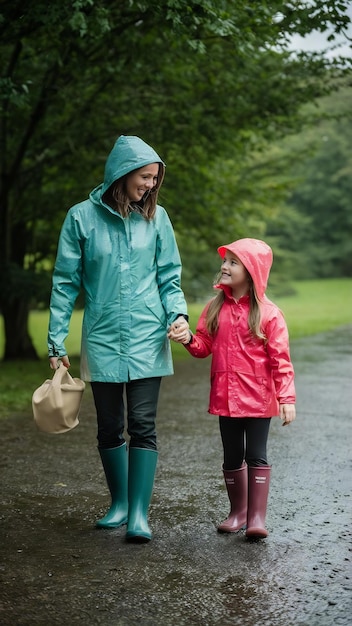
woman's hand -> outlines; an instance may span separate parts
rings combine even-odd
[[[182,316],[179,316],[170,326],[168,332],[168,338],[176,342],[181,343],[188,343],[190,339],[189,325],[186,319]]]
[[[283,423],[281,424],[284,426],[289,424],[296,419],[296,412],[295,405],[293,404],[280,404],[280,411],[279,416]]]
[[[50,357],[49,360],[50,368],[54,370],[56,370],[57,369],[59,365],[59,361],[61,361],[66,368],[70,368],[70,363],[68,355],[64,355],[66,356],[56,357]]]
[[[179,336],[176,334],[172,333],[172,332],[168,334],[169,339],[171,339],[174,341],[185,345],[190,343],[192,339],[192,332],[188,329],[187,333],[183,333]]]

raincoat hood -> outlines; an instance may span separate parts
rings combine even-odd
[[[258,296],[261,300],[263,298],[266,290],[269,275],[273,260],[273,254],[270,246],[263,241],[250,238],[243,238],[227,245],[224,245],[218,248],[219,255],[224,258],[227,249],[239,258],[251,276]]]
[[[120,178],[136,169],[143,167],[152,163],[159,163],[165,166],[162,160],[154,149],[137,136],[127,136],[121,135],[116,141],[107,159],[105,167],[104,180],[101,190],[102,196],[112,184]]]

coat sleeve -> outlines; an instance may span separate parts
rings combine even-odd
[[[162,303],[167,316],[168,325],[176,319],[179,314],[187,315],[187,306],[183,292],[181,288],[181,276],[182,266],[179,252],[173,228],[170,220],[166,212],[162,207],[158,207],[158,216],[157,223],[158,233],[156,254],[157,270],[157,279],[159,292]]]
[[[277,400],[281,404],[295,404],[296,398],[294,379],[294,371],[290,355],[288,329],[283,315],[279,309],[276,314],[265,324],[265,332],[267,339],[266,347],[270,362]]]
[[[204,358],[208,356],[212,353],[213,338],[207,331],[205,322],[206,314],[209,304],[208,304],[203,311],[198,321],[195,334],[193,334],[192,339],[190,343],[185,345],[185,347],[191,355],[197,358]]]
[[[62,356],[66,354],[64,342],[68,334],[70,320],[72,315],[73,308],[81,287],[82,265],[82,253],[78,226],[71,209],[68,213],[63,224],[59,238],[58,251],[53,274],[50,304],[49,329],[48,334],[48,352],[49,356]]]

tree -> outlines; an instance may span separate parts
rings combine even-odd
[[[302,181],[295,189],[289,202],[303,218],[309,218],[309,226],[304,232],[301,227],[299,231],[304,242],[306,265],[304,274],[308,277],[334,277],[343,276],[350,277],[352,273],[352,217],[351,208],[352,186],[352,161],[350,148],[352,139],[352,127],[350,122],[349,127],[345,122],[340,128],[338,133],[335,125],[331,126],[329,134],[324,134],[321,138],[320,145],[314,157],[302,163],[298,171]],[[296,246],[295,253],[300,250]]]
[[[250,147],[256,137],[271,137],[291,131],[301,123],[300,105],[336,88],[336,80],[346,69],[342,61],[326,59],[323,55],[293,55],[287,51],[287,36],[295,32],[304,34],[314,29],[324,30],[330,23],[338,33],[348,24],[347,2],[319,1],[298,3],[195,0],[126,0],[117,3],[100,0],[51,1],[29,0],[25,5],[19,0],[1,3],[0,24],[2,66],[0,84],[1,111],[0,132],[1,158],[0,208],[0,307],[4,320],[6,340],[5,359],[36,357],[27,327],[28,311],[32,303],[47,302],[47,269],[51,267],[59,228],[67,207],[86,196],[91,187],[100,182],[104,161],[115,137],[120,133],[139,134],[156,147],[166,160],[174,175],[166,181],[165,194],[172,219],[180,233],[194,227],[204,241],[210,240],[222,226],[223,217],[211,206],[211,224],[204,181],[213,161],[236,154],[239,159]],[[273,19],[281,11],[280,19]]]
[[[274,238],[278,247],[285,251],[288,262],[286,268],[290,276],[297,279],[302,278],[350,277],[352,272],[352,216],[351,211],[352,179],[352,160],[350,147],[352,139],[352,117],[350,111],[351,87],[342,91],[338,97],[322,99],[319,104],[327,119],[323,119],[308,131],[299,134],[286,140],[277,146],[279,156],[278,161],[288,163],[285,174],[289,181],[286,187],[286,194],[272,218],[266,225],[266,235]],[[278,166],[276,180],[283,180]],[[331,112],[336,119],[330,120]]]

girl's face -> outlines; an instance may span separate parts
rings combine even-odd
[[[145,193],[151,190],[156,186],[158,178],[159,166],[157,162],[132,171],[127,177],[126,182],[126,191],[130,202],[136,202],[140,201]]]
[[[235,299],[238,299],[242,296],[247,294],[249,290],[249,282],[247,270],[237,256],[236,256],[227,250],[221,266],[221,275],[220,284],[229,286],[232,290],[232,294]]]

